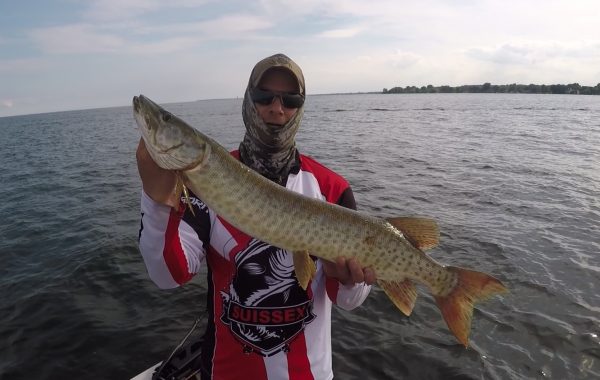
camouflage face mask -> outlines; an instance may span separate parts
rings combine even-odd
[[[270,125],[263,122],[256,109],[251,97],[251,91],[257,87],[266,71],[273,68],[280,68],[288,70],[295,78],[298,83],[300,95],[305,95],[304,77],[300,68],[294,61],[282,54],[277,54],[266,58],[256,64],[252,72],[245,92],[243,104],[243,118],[246,129],[246,133],[240,147],[240,154],[243,162],[262,175],[278,183],[283,184],[290,171],[297,161],[297,155],[295,143],[295,136],[299,128],[303,114],[304,106],[299,107],[293,117],[283,126]]]

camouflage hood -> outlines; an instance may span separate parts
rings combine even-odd
[[[282,54],[277,54],[266,58],[257,63],[252,71],[244,96],[243,105],[243,120],[247,131],[240,146],[240,153],[242,161],[262,175],[278,183],[283,184],[291,169],[297,161],[297,153],[295,143],[295,136],[299,128],[303,114],[304,106],[300,107],[291,119],[283,126],[266,124],[260,117],[250,96],[250,91],[258,86],[265,72],[273,68],[285,68],[295,77],[299,87],[299,93],[305,95],[305,86],[303,74],[299,66],[288,57]]]

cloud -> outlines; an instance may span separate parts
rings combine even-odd
[[[376,70],[381,72],[384,68],[393,69],[411,67],[423,61],[423,57],[416,53],[408,51],[397,50],[391,53],[379,51],[374,51],[369,55],[361,55],[352,60],[359,66],[371,67],[373,69],[379,66]]]
[[[293,0],[264,0],[260,2],[262,10],[271,15],[282,15],[281,9],[285,9],[285,14],[296,16],[316,15],[328,17],[351,17],[366,18],[376,16],[387,16],[391,19],[398,21],[397,17],[402,16],[408,9],[409,11],[414,7],[404,2],[396,0],[378,0],[376,6],[372,2],[361,0],[307,0],[303,1]]]
[[[536,50],[523,46],[517,46],[509,44],[506,44],[499,47],[493,48],[474,48],[466,50],[466,55],[473,58],[484,61],[487,61],[500,64],[524,64],[531,63],[535,60]]]
[[[169,53],[191,49],[204,42],[215,40],[242,40],[259,37],[252,33],[271,27],[272,22],[264,18],[252,15],[236,14],[194,23],[176,23],[164,25],[158,25],[142,24],[138,21],[120,22],[110,24],[100,23],[82,23],[36,29],[30,32],[30,36],[36,46],[45,53],[56,54],[120,53],[125,54]],[[132,29],[133,32],[124,33],[122,29]]]
[[[168,38],[148,43],[141,43],[133,44],[127,47],[127,52],[130,54],[161,54],[177,52],[188,50],[191,50],[199,43],[198,39],[190,37],[176,37],[174,38]]]
[[[14,104],[13,100],[9,99],[3,99],[0,101],[0,105],[1,105],[6,108],[11,108],[15,105]]]
[[[330,38],[350,38],[355,36],[361,32],[363,28],[357,27],[353,28],[347,28],[328,30],[318,34],[317,37]]]
[[[33,40],[44,52],[52,54],[87,53],[100,53],[115,52],[125,45],[125,40],[121,37],[115,34],[98,32],[92,25],[84,24],[73,24],[63,26],[53,27],[33,30],[30,35]]]
[[[258,16],[243,14],[233,14],[197,22],[177,22],[170,24],[157,25],[153,24],[145,24],[137,23],[133,32],[137,35],[142,36],[149,36],[155,38],[164,35],[180,35],[189,37],[193,36],[204,40],[212,38],[229,38],[233,37],[237,38],[246,36],[246,33],[270,28],[274,23],[267,18]]]
[[[165,9],[185,8],[198,7],[204,5],[210,1],[204,0],[173,0],[169,1],[153,0],[94,0],[89,3],[89,7],[84,13],[84,18],[88,20],[101,21],[108,21],[113,22],[116,20],[131,19],[146,13],[155,12]]]
[[[455,85],[490,82],[597,83],[600,72],[600,40],[594,39],[600,2],[593,0],[546,0],[540,9],[541,1],[508,3],[498,0],[426,0],[418,4],[403,0],[379,0],[375,3],[362,0],[270,0],[221,2],[214,0],[67,0],[61,2],[66,12],[48,11],[49,5],[42,5],[13,23],[0,24],[0,99],[11,99],[15,106],[0,105],[4,113],[24,112],[37,107],[69,108],[122,103],[125,96],[138,91],[152,91],[165,101],[234,96],[241,94],[250,69],[259,58],[280,50],[298,60],[310,81],[310,93],[367,91],[398,85]],[[85,97],[91,87],[97,99]]]
[[[490,62],[503,65],[538,64],[555,60],[569,60],[577,58],[583,58],[596,60],[600,58],[600,43],[596,42],[578,42],[574,43],[550,41],[535,41],[531,42],[526,42],[506,43],[499,46],[489,47],[480,47],[470,48],[465,51],[466,56],[477,60]]]
[[[34,71],[42,69],[46,66],[46,62],[41,59],[25,58],[19,58],[15,59],[0,59],[0,73],[6,72],[13,73],[29,71]]]
[[[277,15],[281,17],[300,17],[320,11],[327,11],[329,2],[321,0],[306,0],[302,1],[292,0],[262,0],[258,2],[260,10],[271,16]],[[283,13],[282,10],[286,10]]]
[[[272,22],[264,18],[251,15],[238,14],[240,15],[228,15],[201,23],[199,23],[199,31],[214,38],[217,37],[243,37],[245,33],[266,29],[270,28],[273,24]]]
[[[84,14],[84,18],[94,20],[111,20],[134,17],[147,12],[157,10],[160,6],[160,2],[156,0],[130,0],[126,1],[114,0],[94,0],[89,3],[89,7]]]
[[[393,67],[400,68],[405,68],[414,65],[422,59],[421,55],[411,52],[397,50],[396,52],[385,57],[385,60],[390,63]]]

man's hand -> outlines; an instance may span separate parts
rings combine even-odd
[[[364,282],[369,285],[376,283],[376,273],[371,267],[364,268],[361,266],[357,259],[353,258],[347,259],[343,256],[339,256],[334,263],[323,259],[322,262],[325,274],[329,277],[334,278],[344,285],[352,285]]]
[[[159,167],[153,160],[146,148],[143,140],[141,138],[136,152],[136,156],[139,174],[143,184],[143,188],[147,195],[155,201],[176,208],[179,202],[178,195],[174,193],[176,182],[176,178],[173,172]]]

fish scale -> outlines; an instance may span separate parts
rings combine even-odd
[[[422,249],[436,245],[439,234],[436,227],[434,240],[427,220],[406,218],[385,220],[293,192],[261,176],[236,159],[218,143],[160,107],[149,99],[141,95],[133,100],[134,115],[149,153],[157,164],[163,168],[180,172],[184,178],[185,184],[222,218],[248,235],[298,255],[309,254],[334,262],[338,256],[354,257],[365,267],[372,267],[377,275],[377,281],[395,305],[405,314],[411,314],[417,295],[413,281],[422,283],[430,289],[450,329],[461,343],[467,346],[474,302],[506,290],[500,281],[487,274],[441,264],[430,258]],[[312,264],[312,260],[295,260],[294,265],[299,280],[311,271],[304,266]],[[307,284],[303,279],[300,284],[306,289]]]
[[[219,215],[230,223],[248,234],[275,246],[291,251],[307,251],[316,256],[331,260],[341,255],[356,257],[364,266],[373,266],[380,278],[392,280],[397,273],[393,268],[377,265],[390,260],[385,260],[387,244],[404,245],[403,255],[418,254],[427,257],[404,240],[402,234],[386,222],[368,218],[357,212],[288,191],[265,178],[241,169],[241,163],[233,158],[228,152],[211,141],[210,157],[204,167],[198,167],[185,172],[186,184],[210,207]],[[386,240],[386,245],[373,244],[372,238],[391,233],[396,239],[379,238],[380,242]],[[267,209],[277,222],[271,222],[262,216]],[[248,200],[241,205],[232,193],[243,194],[240,198]],[[234,173],[230,177],[219,176],[225,172]],[[235,189],[229,192],[221,189]],[[216,181],[212,180],[221,177]]]

